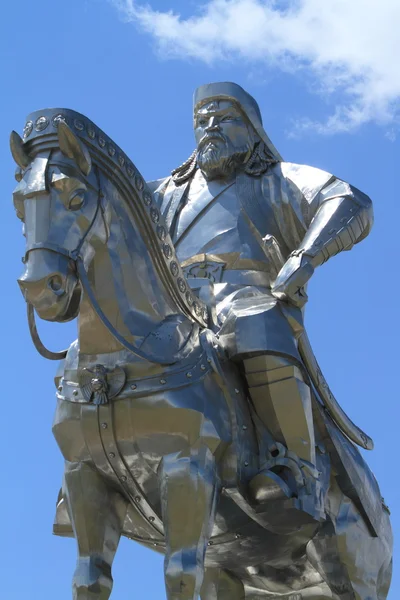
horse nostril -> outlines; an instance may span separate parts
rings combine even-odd
[[[58,295],[62,295],[63,294],[65,290],[63,288],[63,281],[60,275],[54,275],[50,277],[49,278],[47,282],[48,287],[56,294]]]

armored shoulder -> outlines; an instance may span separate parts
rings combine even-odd
[[[302,196],[301,203],[301,210],[308,228],[303,240],[295,252],[309,258],[314,268],[343,250],[349,250],[368,235],[373,223],[373,216],[372,203],[369,197],[358,189],[328,173],[315,168],[285,163],[282,170],[286,179],[291,181]]]
[[[304,165],[282,162],[275,165],[265,174],[269,185],[262,188],[272,190],[271,197],[277,219],[288,243],[288,247],[312,255],[320,258],[322,247],[330,247],[323,256],[323,260],[343,249],[349,249],[367,235],[371,228],[373,221],[372,204],[370,199],[356,188],[325,171]]]
[[[336,180],[336,177],[330,173],[314,167],[286,162],[279,163],[279,165],[283,177],[296,187],[299,192],[310,205],[317,195],[330,183]]]

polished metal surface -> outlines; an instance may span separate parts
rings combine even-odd
[[[56,374],[57,403],[53,432],[65,460],[64,482],[58,497],[54,533],[76,538],[79,561],[73,578],[73,600],[108,600],[112,589],[112,565],[121,534],[164,554],[167,600],[326,600],[386,600],[391,579],[392,539],[389,515],[376,481],[356,446],[371,450],[374,442],[351,421],[331,392],[312,351],[303,323],[307,283],[317,267],[342,250],[348,250],[367,235],[372,225],[371,200],[357,189],[319,169],[285,162],[265,132],[257,102],[236,84],[225,82],[201,86],[194,95],[195,152],[167,178],[147,183],[125,153],[89,119],[69,109],[46,109],[29,115],[22,138],[13,131],[10,147],[18,167],[14,203],[26,232],[25,269],[18,283],[27,302],[30,330],[38,352],[53,360],[65,355],[47,350],[37,337],[33,308],[41,319],[61,322],[78,317],[78,339],[72,343]]]

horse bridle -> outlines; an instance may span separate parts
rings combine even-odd
[[[165,365],[172,364],[171,360],[167,361],[160,357],[152,356],[138,349],[127,341],[115,328],[104,313],[99,304],[90,283],[81,254],[82,247],[87,237],[95,223],[98,215],[102,209],[101,204],[101,198],[104,196],[101,189],[100,179],[98,167],[95,165],[98,188],[97,190],[98,196],[96,209],[92,219],[76,248],[71,251],[55,244],[47,243],[39,243],[33,244],[26,249],[25,256],[25,260],[31,250],[39,249],[48,250],[66,256],[75,263],[77,273],[83,290],[87,295],[91,304],[93,309],[102,323],[115,339],[123,346],[139,358],[158,364]],[[42,357],[52,360],[61,360],[66,357],[68,350],[64,350],[57,352],[53,352],[47,349],[42,342],[38,333],[35,318],[34,308],[32,304],[27,301],[27,311],[28,323],[31,336],[36,349]]]
[[[84,262],[80,256],[81,249],[97,218],[100,209],[102,196],[99,173],[96,165],[96,178],[98,186],[97,191],[98,195],[96,209],[92,219],[76,248],[72,251],[68,250],[61,246],[47,242],[41,242],[32,244],[26,248],[25,254],[23,262],[26,262],[29,252],[33,250],[40,249],[47,250],[67,257],[75,263],[77,271],[79,275],[79,264]],[[50,360],[61,360],[66,357],[68,350],[63,350],[58,352],[54,352],[47,349],[42,342],[38,333],[36,324],[34,308],[32,304],[27,301],[27,315],[29,328],[32,340],[36,349],[41,356]]]

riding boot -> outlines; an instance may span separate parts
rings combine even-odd
[[[259,503],[267,502],[271,498],[293,496],[299,498],[306,511],[319,514],[323,513],[319,481],[319,472],[316,466],[316,447],[312,409],[311,390],[304,380],[301,370],[294,360],[270,354],[245,359],[243,363],[250,396],[257,415],[270,434],[274,441],[269,447],[265,463],[261,465],[261,470],[250,483],[250,491],[255,501]]]

